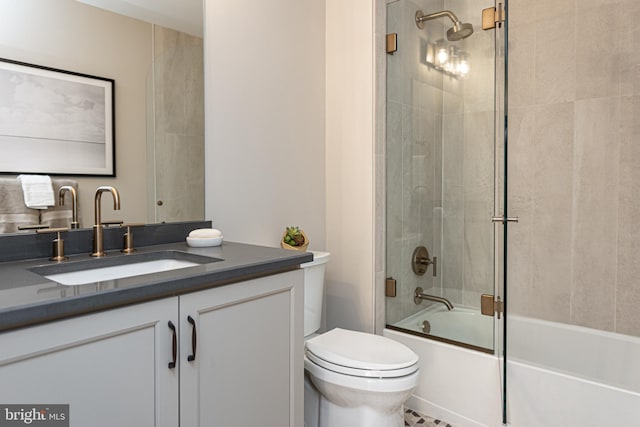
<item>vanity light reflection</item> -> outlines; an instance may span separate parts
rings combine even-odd
[[[426,61],[427,65],[446,74],[458,79],[463,79],[467,77],[470,71],[469,54],[456,46],[446,44],[445,40],[440,40],[435,43],[428,43],[426,46]]]

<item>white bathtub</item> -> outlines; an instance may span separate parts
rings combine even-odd
[[[509,425],[517,427],[601,427],[605,425],[633,426],[640,425],[640,339],[622,335],[562,324],[509,315],[509,343],[507,386]],[[407,406],[447,421],[459,427],[501,426],[501,406],[502,358],[385,328],[384,335],[407,345],[420,355],[420,378],[418,387]],[[483,317],[477,312],[478,320]]]
[[[433,305],[393,325],[418,332],[423,332],[423,325],[424,321],[428,321],[430,325],[430,335],[464,343],[486,349],[493,349],[493,335],[494,333],[493,318],[489,316],[483,316],[476,310],[466,308],[456,307],[450,311],[440,305]]]

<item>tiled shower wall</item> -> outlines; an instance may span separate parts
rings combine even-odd
[[[155,151],[155,176],[149,178],[155,183],[148,186],[151,192],[155,189],[155,194],[150,195],[150,203],[149,212],[155,212],[154,221],[184,221],[204,218],[204,82],[203,39],[156,25],[154,29],[154,65],[151,70],[147,86],[154,95],[148,99],[152,104],[147,107],[155,115],[148,128],[148,136],[154,139],[148,143]],[[162,199],[161,207],[155,202]]]
[[[424,0],[420,1],[402,0],[387,4],[387,33],[398,33],[398,52],[387,56],[386,183],[387,206],[386,211],[386,275],[397,279],[397,296],[386,300],[387,323],[394,323],[425,307],[413,303],[413,291],[418,285],[428,293],[446,296],[456,305],[478,306],[480,293],[490,293],[493,287],[493,248],[491,218],[493,206],[493,43],[490,34],[479,31],[481,14],[476,0]],[[473,23],[477,32],[471,37],[455,44],[470,53],[471,71],[468,79],[458,80],[429,67],[425,60],[425,44],[442,39],[450,24],[449,20],[439,19],[427,22],[425,29],[419,31],[414,22],[414,15],[419,8],[426,14],[450,8],[463,21]],[[426,246],[431,256],[438,258],[438,275],[434,279],[431,266],[425,276],[416,276],[410,267],[413,250],[420,245]]]
[[[511,313],[640,336],[640,226],[640,18],[640,2],[633,0],[509,0],[509,187],[510,215],[520,216],[519,223],[509,227],[509,308]]]
[[[467,79],[459,80],[445,78],[443,106],[443,125],[441,165],[442,185],[442,221],[442,287],[444,296],[464,306],[480,308],[480,294],[492,294],[494,285],[493,272],[493,226],[491,222],[494,208],[494,52],[494,32],[481,31],[481,9],[492,5],[491,1],[465,0],[447,0],[444,5],[446,9],[453,11],[464,22],[471,22],[474,27],[473,36],[455,43],[469,53],[470,71]],[[451,23],[445,20],[445,28],[449,28]]]

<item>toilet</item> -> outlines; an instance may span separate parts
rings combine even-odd
[[[305,427],[404,427],[403,405],[417,385],[418,375],[418,356],[410,349],[404,345],[382,336],[336,328],[322,334],[316,334],[321,325],[325,267],[331,255],[326,252],[314,252],[314,261],[300,265],[304,270],[304,275],[305,391]]]

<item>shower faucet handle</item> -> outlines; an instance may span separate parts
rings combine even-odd
[[[518,223],[519,221],[519,217],[511,217],[499,216],[495,216],[491,218],[493,223],[500,222],[505,223],[509,222],[513,222]]]
[[[421,276],[425,274],[430,264],[433,265],[433,277],[436,277],[437,273],[437,257],[430,258],[427,248],[424,246],[417,246],[413,253],[412,260],[412,269],[415,274]]]

